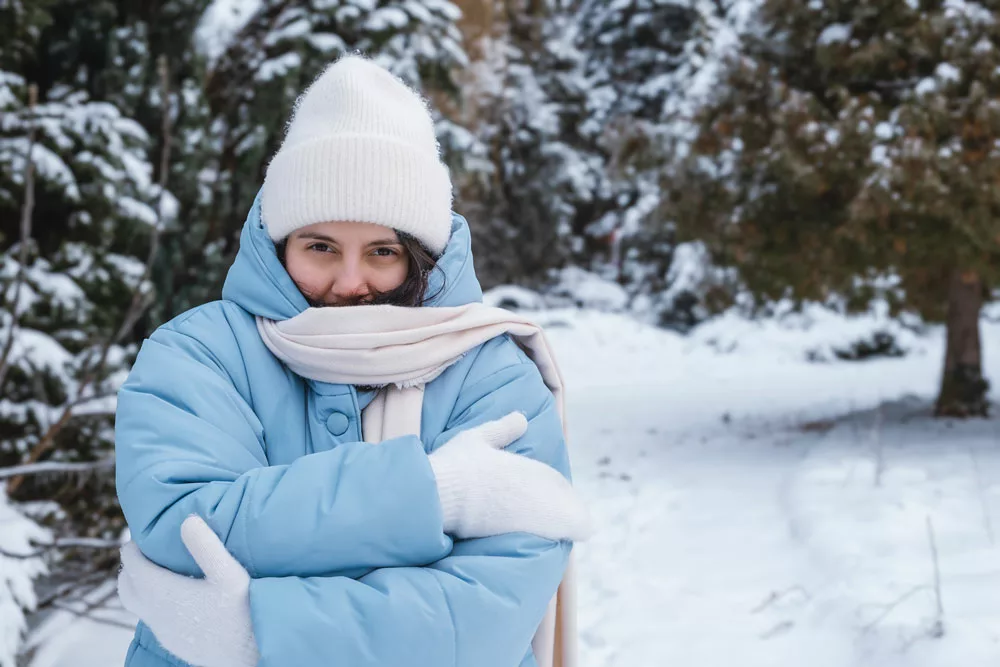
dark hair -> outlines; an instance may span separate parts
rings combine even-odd
[[[408,307],[418,307],[439,294],[440,290],[433,295],[426,295],[430,274],[437,266],[437,261],[430,252],[414,237],[406,233],[396,231],[397,236],[406,251],[408,260],[408,271],[403,283],[395,289],[384,292],[373,291],[370,295],[359,297],[342,305],[392,305]],[[276,253],[281,264],[286,267],[287,237],[275,244]],[[303,294],[311,306],[318,307],[326,305],[307,294]],[[442,279],[442,291],[444,286]]]

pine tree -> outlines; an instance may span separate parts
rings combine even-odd
[[[573,252],[572,231],[580,200],[588,198],[594,189],[593,168],[571,143],[573,138],[567,103],[556,99],[557,89],[582,101],[575,76],[579,55],[573,48],[567,20],[551,3],[514,1],[496,3],[499,20],[485,45],[486,58],[479,63],[479,85],[466,94],[479,110],[475,135],[484,147],[487,162],[482,170],[468,170],[459,190],[462,203],[480,243],[492,249],[491,253],[478,258],[486,283],[518,281],[538,284],[547,277],[549,271],[564,264]]]
[[[41,542],[35,546],[64,570],[112,572],[114,547],[123,525],[108,461],[112,455],[114,395],[135,352],[127,317],[136,293],[149,293],[143,274],[153,228],[161,216],[156,204],[159,198],[148,157],[149,137],[140,125],[95,93],[95,70],[87,67],[103,48],[65,19],[66,5],[55,2],[8,3],[0,8],[0,22],[15,48],[0,50],[0,246],[0,459],[0,470],[38,462],[54,465],[73,464],[90,472],[74,480],[63,474],[4,476],[11,501],[46,500],[45,511],[32,517],[50,528],[52,536],[91,537],[109,541],[106,553],[48,549],[45,536],[26,528],[19,533]],[[22,590],[15,599],[30,608],[31,599]],[[95,16],[108,6],[94,3]],[[16,553],[30,553],[20,544]]]
[[[705,110],[695,157],[672,183],[673,211],[685,236],[705,238],[717,262],[738,268],[747,288],[762,300],[842,300],[848,308],[865,308],[875,297],[888,299],[896,310],[911,309],[932,320],[946,320],[949,340],[937,413],[949,415],[985,414],[987,384],[982,374],[978,321],[980,307],[998,278],[1000,209],[993,185],[999,164],[1000,112],[993,101],[1000,90],[1000,25],[995,18],[1000,2],[897,1],[875,4],[853,0],[802,3],[791,0],[767,0],[761,7],[756,25],[744,36],[742,52],[728,64],[726,86]]]
[[[219,125],[213,118],[204,87],[212,60],[206,57],[206,48],[197,48],[199,39],[211,42],[216,49],[221,42],[203,32],[215,9],[249,6],[254,3],[213,2],[209,0],[167,0],[156,3],[118,0],[119,12],[110,48],[120,65],[104,71],[108,92],[123,91],[112,100],[142,125],[151,139],[150,152],[157,180],[164,176],[172,197],[176,198],[176,216],[164,220],[152,271],[156,294],[147,316],[137,325],[137,339],[146,336],[159,324],[190,307],[218,298],[219,284],[231,258],[223,256],[213,205],[218,181]],[[166,58],[168,81],[169,134],[163,130],[164,115],[160,76],[154,61]],[[169,162],[164,166],[164,151],[169,153]]]
[[[582,64],[587,55],[577,47],[577,4],[550,0],[497,0],[489,4],[489,29],[477,36],[475,65],[465,74],[463,118],[472,129],[475,141],[467,147],[468,163],[458,182],[459,201],[480,243],[494,249],[491,254],[477,257],[481,277],[486,285],[515,281],[539,286],[547,282],[554,270],[570,263],[588,265],[592,251],[588,229],[607,205],[606,158],[581,135],[578,127],[587,110],[587,85]]]
[[[520,281],[542,285],[555,269],[572,264],[632,285],[635,292],[655,288],[638,267],[669,266],[673,245],[640,237],[648,218],[657,215],[658,166],[628,154],[630,142],[661,143],[676,114],[680,88],[693,63],[697,15],[691,2],[567,0],[498,0],[493,3],[491,26],[471,74],[467,96],[476,138],[474,167],[487,166],[465,171],[459,195],[475,231],[497,250],[496,256],[480,258],[486,282]],[[629,262],[623,262],[623,248],[631,248]]]
[[[585,0],[578,10],[579,29],[576,43],[587,56],[581,60],[588,89],[587,114],[579,126],[580,134],[610,157],[616,146],[623,142],[661,143],[670,139],[670,125],[674,122],[688,82],[697,63],[699,16],[693,2],[652,0]],[[658,184],[652,182],[642,162],[625,162],[614,176],[609,214],[601,223],[607,232],[622,228],[627,233],[636,231],[642,219],[656,210],[649,198],[655,199]]]
[[[672,152],[678,141],[677,130],[688,119],[692,82],[704,65],[709,38],[708,17],[718,11],[714,4],[685,0],[587,0],[580,5],[578,43],[587,56],[584,60],[588,91],[587,114],[579,126],[581,134],[606,160],[607,183],[599,217],[590,225],[591,248],[608,267],[604,270],[629,288],[638,309],[648,311],[659,324],[683,329],[696,319],[690,308],[695,302],[687,292],[674,290],[671,269],[675,259],[676,240],[672,228],[661,220],[660,182],[665,167],[673,160]]]

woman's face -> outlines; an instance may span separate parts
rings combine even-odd
[[[387,227],[359,222],[325,222],[311,225],[297,230],[288,237],[285,252],[285,265],[287,272],[310,303],[315,306],[332,306],[353,305],[366,302],[377,294],[388,292],[402,285],[407,276],[409,261],[407,251],[400,241],[395,231]]]

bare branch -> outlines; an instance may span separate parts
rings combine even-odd
[[[118,550],[122,544],[116,540],[105,540],[97,538],[80,538],[70,538],[58,539],[52,543],[45,545],[33,552],[24,554],[15,553],[0,549],[0,556],[18,560],[27,560],[40,557],[50,551],[58,549],[68,549],[72,548],[102,550]]]
[[[73,548],[100,549],[119,549],[122,545],[121,541],[97,538],[77,537],[75,538],[67,538],[59,539],[49,547],[52,548]]]
[[[86,404],[99,401],[117,396],[117,390],[112,390],[103,393],[90,396],[84,396],[78,397],[66,404],[66,407],[69,407],[74,416],[80,416],[93,415],[97,411],[85,411],[78,409]],[[105,412],[113,413],[113,410]]]
[[[54,444],[56,435],[62,430],[71,415],[71,409],[66,408],[57,420],[48,428],[43,436],[35,446],[28,458],[28,464],[36,463],[48,450]],[[11,495],[18,489],[24,478],[21,476],[13,476],[8,484],[7,490]]]
[[[862,628],[862,633],[866,634],[871,631],[897,607],[917,593],[930,589],[925,585],[920,585],[912,588],[892,602],[888,604],[879,606],[885,607],[883,613]]]
[[[34,205],[34,165],[32,155],[36,139],[35,109],[37,102],[38,89],[36,84],[30,84],[28,91],[28,110],[29,114],[28,141],[24,178],[25,196],[21,212],[19,256],[19,265],[14,284],[13,302],[11,308],[11,320],[7,338],[0,354],[0,388],[1,390],[9,368],[10,358],[20,317],[19,308],[29,254],[31,235],[32,214]]]
[[[50,606],[68,612],[78,617],[99,623],[122,628],[133,631],[135,626],[117,620],[98,617],[91,614],[117,595],[117,589],[113,588],[111,591],[97,600],[91,603],[87,603],[84,609],[77,609],[71,605],[57,601],[53,602]]]
[[[81,594],[85,595],[93,591],[94,585],[99,585],[109,578],[108,572],[103,570],[98,570],[87,574],[70,582],[65,583],[59,586],[47,596],[39,600],[35,608],[35,612],[44,609],[70,597],[82,589],[86,590]]]

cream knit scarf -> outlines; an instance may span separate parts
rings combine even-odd
[[[405,434],[419,435],[424,386],[476,346],[505,333],[511,335],[539,369],[546,385],[553,392],[565,434],[564,386],[553,355],[541,327],[514,313],[476,303],[458,307],[432,307],[414,308],[382,305],[308,309],[285,322],[257,318],[257,327],[266,346],[296,374],[313,380],[342,384],[384,386],[362,415],[363,440],[374,443]],[[572,558],[564,578],[532,643],[538,667],[577,667],[575,579]]]

